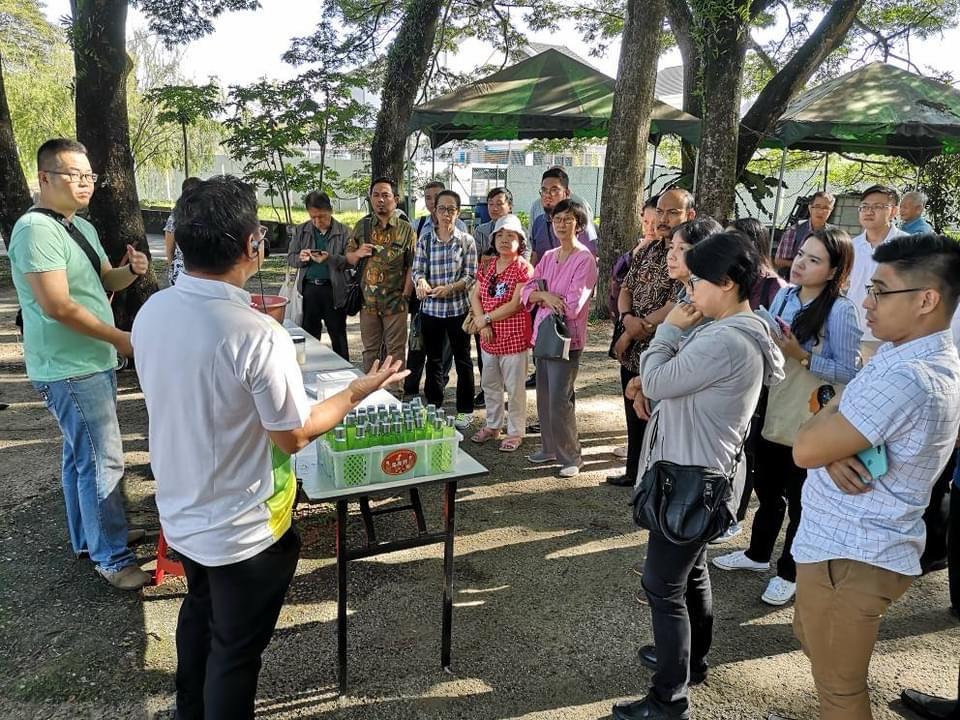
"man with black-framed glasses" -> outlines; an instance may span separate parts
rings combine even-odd
[[[803,512],[792,550],[798,568],[794,630],[810,662],[818,693],[821,720],[870,719],[871,713],[867,685],[868,666],[883,615],[920,574],[925,537],[923,515],[936,479],[952,455],[960,426],[960,360],[949,328],[960,296],[960,246],[950,238],[930,234],[898,237],[880,245],[872,255],[877,267],[868,285],[862,288],[867,326],[882,344],[874,357],[847,386],[845,392],[799,429],[792,450],[799,467],[810,468],[803,489]]]
[[[116,328],[106,292],[124,289],[148,271],[146,255],[128,246],[129,266],[113,268],[92,225],[75,214],[89,204],[96,182],[83,144],[63,138],[46,141],[37,152],[40,201],[17,221],[11,234],[9,250],[13,280],[22,310],[26,372],[63,432],[62,477],[68,531],[73,552],[78,556],[88,555],[99,574],[117,589],[137,590],[150,580],[140,568],[127,542],[143,537],[143,531],[128,532],[120,483],[124,470],[124,457],[116,409],[116,378],[117,354],[132,357],[130,334]]]
[[[877,264],[873,258],[874,251],[884,243],[906,234],[893,224],[898,213],[900,198],[896,190],[888,186],[876,185],[866,189],[862,194],[858,210],[859,220],[864,232],[853,238],[854,250],[854,262],[850,275],[847,296],[854,304],[858,311],[861,327],[864,331],[861,341],[861,353],[862,361],[865,365],[876,351],[881,343],[866,325],[866,313],[862,306],[866,296],[866,288],[876,270]]]

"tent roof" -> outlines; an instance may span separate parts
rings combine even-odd
[[[500,140],[548,138],[607,137],[616,81],[597,70],[554,49],[549,49],[532,57],[414,108],[409,129],[425,131],[434,147],[459,139]],[[699,143],[700,125],[699,119],[654,99],[650,133],[652,142],[659,142],[660,136],[667,133],[677,134],[694,143]]]
[[[936,155],[960,152],[960,92],[941,82],[914,74],[878,61],[817,86],[797,97],[789,106],[764,145],[817,151],[850,152],[899,156],[920,165]]]

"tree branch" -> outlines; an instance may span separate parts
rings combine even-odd
[[[756,53],[763,63],[772,73],[776,74],[778,68],[773,60],[770,56],[751,34],[748,41],[748,45],[751,50]]]

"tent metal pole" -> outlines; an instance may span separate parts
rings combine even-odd
[[[922,169],[922,166],[918,164],[916,168],[915,182],[914,189],[919,189],[919,186]]]
[[[828,188],[829,157],[829,152],[824,152],[824,164],[823,187],[823,191],[826,192]]]
[[[436,175],[435,164],[436,157],[435,156],[435,146],[431,145],[431,180],[434,179]]]
[[[653,190],[654,176],[657,158],[658,150],[658,144],[654,144],[654,148],[653,152],[648,184],[650,188],[651,195],[653,194]]]
[[[785,167],[787,155],[787,148],[784,147],[781,159],[779,174],[779,178],[773,213],[771,217],[771,229],[775,231],[777,224],[777,219],[779,212],[782,196],[783,180],[785,171]]]

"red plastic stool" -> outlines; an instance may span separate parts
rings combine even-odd
[[[162,585],[165,575],[169,574],[180,577],[185,577],[185,572],[181,562],[170,559],[167,555],[168,547],[161,527],[159,535],[157,549],[156,567],[153,573],[153,577],[152,586]]]

